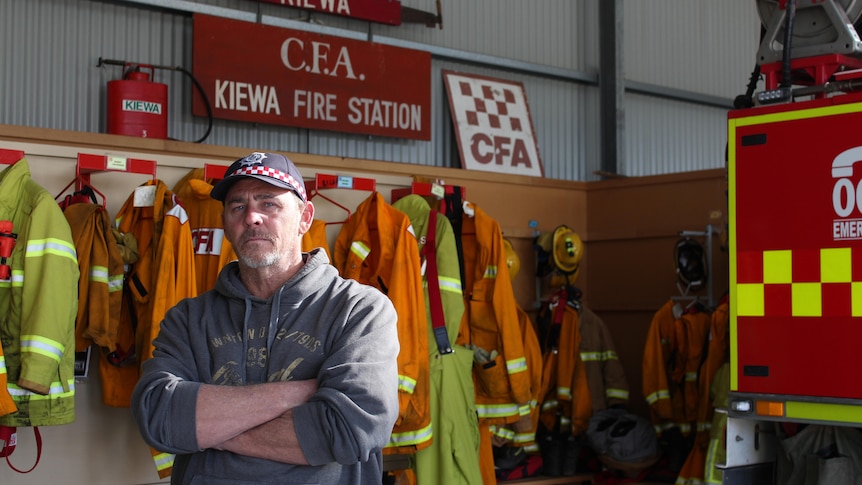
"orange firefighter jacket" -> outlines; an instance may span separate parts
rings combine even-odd
[[[592,403],[585,365],[579,351],[582,339],[579,322],[580,317],[578,309],[580,302],[569,299],[565,291],[560,291],[553,295],[548,303],[547,311],[551,312],[551,326],[557,325],[559,334],[556,344],[545,349],[543,374],[543,400],[541,408],[541,421],[548,430],[560,429],[576,436],[586,431],[592,412]]]
[[[712,386],[719,368],[725,363],[729,361],[729,306],[726,300],[717,306],[710,316],[709,340],[707,353],[700,368],[698,379],[698,387],[699,397],[697,415],[697,432],[693,446],[678,475],[677,485],[698,485],[704,483],[707,457],[711,439],[711,430],[714,414],[714,404],[712,394]]]
[[[76,319],[76,351],[85,351],[91,344],[95,344],[109,352],[114,350],[121,313],[124,271],[123,260],[112,232],[111,221],[107,212],[101,205],[89,203],[74,203],[65,208],[64,214],[71,228],[73,240],[78,256],[80,275],[78,283],[78,309]]]
[[[677,318],[674,314],[674,302],[670,299],[654,316],[646,339],[643,361],[643,394],[650,408],[650,418],[659,434],[672,427],[677,427],[685,435],[690,434],[696,424],[699,395],[697,378],[709,335],[710,315],[702,311],[685,311]]]
[[[530,383],[531,395],[529,416],[523,416],[519,422],[507,426],[513,430],[512,445],[521,446],[529,453],[539,451],[536,441],[536,436],[541,408],[542,392],[543,357],[535,327],[528,314],[518,305],[518,320],[522,332],[525,356],[530,377]]]
[[[384,453],[414,452],[431,445],[429,348],[425,300],[418,243],[407,215],[388,204],[379,193],[375,192],[359,205],[355,212],[339,231],[333,253],[333,263],[342,276],[373,286],[387,295],[395,307],[398,317],[398,335],[401,348],[398,357],[400,414]]]
[[[174,195],[162,181],[152,180],[136,188],[137,192],[150,194],[152,205],[136,206],[134,192],[126,201],[116,216],[115,223],[120,232],[133,234],[138,243],[139,259],[128,270],[124,292],[124,300],[114,357],[106,354],[100,362],[102,377],[104,403],[110,406],[129,407],[132,390],[138,378],[140,365],[153,354],[152,341],[158,332],[160,323],[166,311],[184,298],[196,296],[196,283],[192,237],[187,214]]]
[[[302,242],[302,251],[307,252],[318,247],[322,247],[330,261],[332,261],[332,255],[329,247],[326,230],[326,223],[322,220],[314,219],[309,230],[303,235]]]
[[[179,189],[176,193],[188,215],[189,225],[192,237],[196,285],[196,293],[200,294],[213,288],[219,272],[227,263],[237,258],[230,242],[225,238],[222,218],[223,206],[221,202],[210,197],[212,185],[206,181],[199,178],[189,178],[185,184],[179,185]],[[200,171],[200,177],[203,177],[203,169],[197,169],[193,172]]]
[[[594,412],[602,410],[614,405],[627,404],[629,397],[629,388],[626,376],[615,347],[610,331],[602,320],[586,306],[582,305],[579,314],[579,326],[581,338],[580,349],[580,354],[586,373]]]
[[[506,261],[502,233],[499,224],[475,204],[465,203],[461,232],[464,265],[463,272],[465,295],[465,312],[462,321],[462,332],[457,343],[482,349],[486,352],[498,351],[497,357],[486,363],[475,363],[473,371],[480,425],[503,425],[517,421],[530,413],[531,384],[517,308]]]

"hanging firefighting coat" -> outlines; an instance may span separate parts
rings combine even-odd
[[[324,248],[323,249],[330,261],[332,261],[326,231],[326,222],[319,219],[314,219],[309,230],[303,235],[301,246],[303,252],[308,252],[318,247]]]
[[[78,286],[78,310],[76,318],[76,351],[83,352],[93,343],[109,352],[114,350],[121,313],[124,271],[123,260],[112,232],[111,220],[105,208],[98,204],[78,202],[67,206],[63,213],[69,224],[78,256],[80,275]]]
[[[482,358],[474,359],[473,376],[480,427],[480,464],[484,483],[495,483],[494,465],[490,427],[514,423],[530,413],[531,385],[518,317],[517,306],[506,261],[502,232],[498,223],[475,204],[464,202],[457,210],[462,211],[460,238],[465,295],[465,311],[457,343],[473,348]],[[489,358],[496,351],[496,357]]]
[[[149,205],[136,206],[136,193],[131,194],[115,217],[115,224],[121,233],[133,233],[138,245],[139,259],[128,270],[124,287],[124,300],[115,352],[104,356],[100,361],[103,389],[103,401],[108,406],[129,407],[132,389],[138,378],[140,365],[153,354],[152,340],[157,335],[160,323],[166,311],[182,299],[196,295],[196,283],[192,237],[187,214],[174,195],[162,181],[152,180],[136,188],[136,192],[149,193]]]
[[[706,349],[710,323],[710,315],[702,310],[684,311],[678,319],[674,314],[674,302],[670,299],[654,315],[646,340],[643,361],[643,394],[650,408],[650,417],[658,435],[669,428],[677,427],[683,435],[689,435],[696,427],[699,396],[697,377]]]
[[[229,241],[225,238],[222,219],[223,206],[221,202],[210,197],[212,185],[201,178],[189,178],[184,185],[178,184],[179,190],[175,192],[188,216],[188,223],[192,237],[196,285],[196,293],[200,294],[213,288],[219,272],[230,261],[237,259],[236,255]],[[199,177],[203,177],[203,168],[192,171]]]
[[[411,453],[431,445],[431,428],[429,366],[429,348],[425,300],[418,243],[407,215],[386,203],[381,194],[375,192],[359,205],[349,221],[344,224],[338,234],[333,252],[333,263],[343,277],[353,279],[379,289],[391,299],[398,316],[398,333],[401,350],[398,356],[400,413],[385,453]]]
[[[543,425],[547,430],[560,430],[567,435],[579,436],[587,429],[592,412],[592,402],[585,366],[580,355],[581,336],[580,332],[579,313],[580,301],[570,298],[569,292],[564,289],[552,295],[543,309],[541,314],[543,334],[540,339],[544,340],[544,359],[541,413],[540,418]]]
[[[703,359],[698,376],[698,388],[699,396],[697,416],[697,432],[692,449],[678,475],[676,485],[701,485],[705,478],[705,465],[710,444],[711,430],[714,412],[712,389],[716,372],[724,363],[729,361],[729,338],[728,334],[729,320],[729,306],[726,298],[710,314],[709,340],[707,354]]]
[[[610,331],[601,319],[586,306],[581,305],[579,316],[579,326],[581,338],[580,349],[581,360],[583,361],[592,400],[593,413],[615,405],[627,404],[629,397],[629,388],[625,372],[619,359]]]
[[[535,453],[539,451],[536,436],[541,409],[543,377],[543,357],[538,337],[533,323],[528,315],[519,305],[518,314],[519,324],[524,340],[524,348],[531,384],[530,415],[522,416],[517,422],[503,426],[491,426],[490,430],[498,439],[511,440],[510,446],[523,447],[526,453]]]
[[[473,351],[455,343],[464,311],[464,304],[456,245],[451,224],[444,215],[437,213],[433,237],[435,245],[433,252],[427,248],[431,209],[427,201],[419,195],[408,195],[395,202],[393,207],[407,214],[419,241],[427,310],[431,389],[430,399],[433,431],[433,444],[416,453],[416,476],[419,484],[457,484],[472,485],[483,481],[479,472],[479,432],[472,378]],[[435,323],[430,292],[433,287],[426,282],[431,272],[430,255],[435,256],[440,308],[447,340],[453,352],[441,354],[433,328]]]
[[[498,354],[495,359],[486,363],[476,362],[473,371],[480,422],[487,425],[503,425],[517,421],[530,413],[531,383],[518,316],[517,306],[506,262],[502,233],[499,224],[476,205],[465,203],[465,216],[462,221],[461,240],[464,264],[465,298],[465,311],[461,329],[467,329],[466,335],[461,335],[461,344],[470,345],[490,353],[495,350]]]
[[[74,372],[75,320],[77,309],[78,262],[69,225],[52,195],[32,179],[26,158],[0,171],[0,220],[11,220],[17,239],[6,263],[10,268],[10,278],[0,281],[0,345],[3,349],[7,378],[7,389],[18,410],[0,417],[0,426],[35,426],[68,424],[75,420],[74,391]]]

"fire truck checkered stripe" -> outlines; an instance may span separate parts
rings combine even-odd
[[[304,201],[308,199],[306,193],[303,182],[298,181],[293,177],[281,171],[261,165],[250,166],[242,167],[235,171],[232,175],[261,175],[266,176],[280,180],[289,184],[297,190],[301,195]]]
[[[743,254],[738,269],[739,274],[737,288],[737,314],[741,317],[776,316],[808,317],[841,316],[862,317],[862,252],[848,248],[828,248],[816,250],[777,250]]]

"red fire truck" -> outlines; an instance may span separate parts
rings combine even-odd
[[[776,456],[787,452],[781,438],[814,424],[843,429],[862,427],[862,48],[854,25],[862,14],[860,1],[784,1],[757,2],[765,33],[757,57],[765,88],[752,99],[752,105],[728,112],[728,242],[730,254],[731,350],[730,386],[723,484],[777,484]],[[862,463],[850,463],[857,476]]]

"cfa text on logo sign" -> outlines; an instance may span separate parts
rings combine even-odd
[[[522,84],[479,76],[443,71],[445,83],[449,96],[451,112],[457,135],[463,167],[467,169],[543,177],[543,170],[528,105]]]

